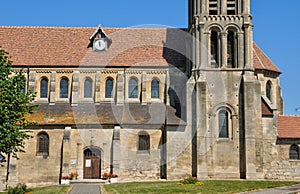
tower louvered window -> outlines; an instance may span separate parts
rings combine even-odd
[[[211,48],[210,47],[211,51],[211,67],[216,68],[220,67],[219,66],[219,51],[220,47],[219,40],[219,33],[216,31],[212,31],[211,34],[211,41],[210,39],[211,46],[210,44]]]
[[[218,6],[219,8],[218,4],[218,0],[209,0],[209,14],[212,15],[217,15],[218,13]]]
[[[236,0],[227,0],[227,14],[229,15],[233,15],[237,14],[237,7]]]
[[[231,31],[228,31],[227,38],[227,66],[230,68],[235,68],[237,66],[236,63],[236,47],[235,43],[236,45],[235,36],[235,32]]]

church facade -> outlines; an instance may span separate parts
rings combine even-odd
[[[250,0],[189,0],[189,24],[186,29],[162,28],[104,28],[100,25],[95,28],[40,27],[0,27],[0,46],[12,56],[14,72],[23,71],[27,79],[27,86],[23,90],[37,93],[33,103],[39,104],[38,110],[26,118],[37,123],[29,128],[33,137],[26,141],[25,152],[19,154],[19,160],[10,159],[8,184],[26,183],[30,186],[58,184],[63,177],[73,172],[78,172],[78,179],[101,179],[104,173],[113,173],[118,175],[120,181],[155,180],[162,179],[177,180],[188,174],[203,179],[259,179],[300,180],[300,159],[299,155],[300,131],[300,117],[284,116],[279,76],[281,72],[253,41],[253,26],[250,11]],[[0,186],[5,184],[7,164],[3,163],[0,168]]]

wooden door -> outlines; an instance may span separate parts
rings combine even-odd
[[[92,149],[88,149],[84,151],[84,179],[99,179],[100,177],[101,168],[101,164],[100,151],[90,150]]]

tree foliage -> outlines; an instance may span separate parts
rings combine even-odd
[[[9,56],[7,52],[0,48],[0,154],[5,154],[17,158],[17,152],[24,152],[24,140],[31,138],[30,134],[24,129],[28,126],[35,124],[26,120],[25,116],[33,111],[37,106],[31,103],[34,97],[34,94],[30,92],[24,93],[25,89],[26,79],[21,71],[14,73],[12,71],[12,63]]]

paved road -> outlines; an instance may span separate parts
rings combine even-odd
[[[241,193],[244,194],[300,194],[300,185],[296,185],[296,186],[285,187],[269,189],[265,190],[248,192]],[[71,194],[101,194],[100,184],[83,184],[77,183],[79,184],[72,184],[72,188],[73,187],[70,193]]]
[[[249,194],[300,194],[300,185],[296,185],[296,186],[285,187],[270,189],[258,191],[249,192]]]
[[[101,192],[100,188],[100,184],[73,184],[72,187],[73,187],[70,193],[71,194],[100,194]]]

